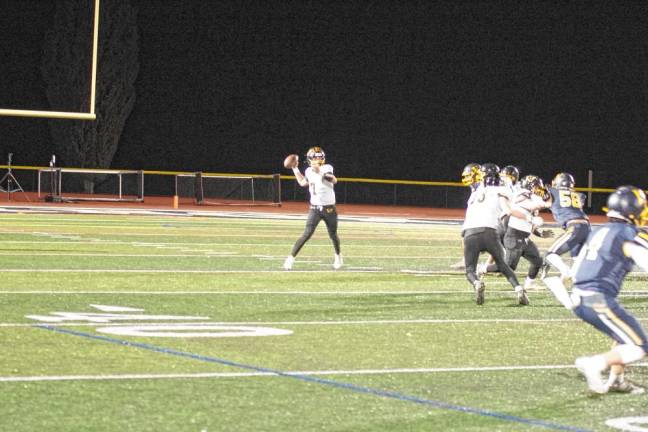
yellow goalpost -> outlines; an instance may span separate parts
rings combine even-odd
[[[100,0],[94,0],[94,13],[93,36],[92,61],[91,69],[90,98],[90,112],[69,112],[57,111],[35,110],[11,109],[6,109],[0,108],[0,116],[36,117],[44,118],[65,119],[88,120],[96,120],[95,108],[96,86],[97,53],[99,25],[99,6]]]

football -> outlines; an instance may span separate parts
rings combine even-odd
[[[288,169],[290,169],[294,168],[298,166],[299,158],[297,154],[290,154],[285,158],[284,163],[284,167]]]

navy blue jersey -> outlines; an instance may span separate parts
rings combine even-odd
[[[551,195],[552,201],[550,209],[555,220],[563,227],[571,220],[578,219],[588,219],[583,209],[585,199],[584,195],[577,192],[572,189],[564,188],[558,188],[548,187],[549,191]]]
[[[622,282],[627,273],[633,268],[634,261],[624,253],[623,246],[625,242],[634,242],[648,248],[648,240],[644,234],[640,235],[638,226],[627,223],[610,222],[594,229],[589,236],[574,265],[574,287],[583,290],[600,292],[606,295],[616,297],[620,290]]]

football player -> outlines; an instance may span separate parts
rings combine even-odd
[[[567,285],[571,277],[570,268],[560,256],[569,251],[572,258],[577,256],[591,229],[588,217],[583,210],[584,196],[574,190],[575,184],[573,176],[569,173],[561,172],[556,175],[552,181],[551,187],[548,188],[548,204],[555,220],[565,230],[563,234],[557,238],[549,248],[545,256],[543,267],[541,271],[541,278],[545,277],[551,265],[557,268]]]
[[[474,288],[476,303],[481,306],[484,302],[484,296],[485,286],[476,273],[477,262],[481,252],[486,251],[492,255],[500,270],[506,277],[517,293],[523,291],[513,270],[509,267],[504,258],[504,250],[499,240],[497,230],[501,213],[508,210],[508,200],[504,188],[500,186],[499,169],[493,164],[484,164],[482,183],[474,190],[469,199],[464,222],[462,228],[462,234],[464,246],[464,258],[466,265],[466,277]]]
[[[509,202],[519,189],[518,178],[519,180],[519,171],[517,167],[510,165],[503,168],[500,172],[500,177],[502,185],[508,193]],[[503,212],[500,217],[500,222],[498,228],[498,234],[502,243],[506,232],[510,215],[506,212]],[[477,274],[481,278],[487,273],[490,266],[496,267],[493,257],[489,255],[486,261],[482,264],[478,266]]]
[[[617,299],[624,277],[636,265],[648,272],[648,234],[639,227],[648,223],[648,206],[644,192],[640,189],[633,186],[623,186],[616,189],[608,198],[606,211],[608,222],[592,231],[573,266],[574,280],[572,299],[575,307],[574,312],[577,316],[614,340],[616,344],[609,352],[588,357],[579,357],[574,364],[586,378],[589,389],[596,393],[606,393],[611,390],[635,393],[642,393],[644,389],[631,384],[624,380],[623,373],[624,366],[642,359],[648,351],[648,339],[638,320],[618,303]],[[602,380],[601,373],[611,367],[610,376],[606,383]]]
[[[538,211],[546,207],[544,199],[544,185],[541,179],[534,175],[526,175],[520,183],[520,188],[513,196],[510,201],[510,212],[503,240],[503,244],[506,251],[506,263],[515,271],[520,259],[523,256],[530,264],[523,289],[517,292],[518,303],[522,305],[528,305],[529,301],[526,293],[527,289],[533,288],[535,279],[542,264],[542,260],[539,250],[530,237],[533,232],[539,233],[537,228],[543,225],[543,219],[538,216]],[[486,272],[495,272],[499,270],[497,264],[491,264],[486,267]]]
[[[471,193],[479,186],[481,179],[482,174],[480,165],[476,163],[469,163],[463,169],[461,177],[461,181],[464,186],[469,187]],[[449,266],[454,269],[460,270],[465,269],[465,262],[463,258],[456,263]]]
[[[468,163],[464,168],[462,172],[462,184],[465,186],[470,187],[472,193],[478,186],[481,180],[482,172],[482,168],[479,164],[475,163]]]
[[[335,251],[333,266],[336,270],[341,268],[343,264],[340,248],[340,241],[337,233],[338,221],[338,216],[336,208],[336,199],[334,189],[337,179],[333,173],[333,167],[325,162],[325,154],[321,147],[311,147],[306,154],[309,166],[302,175],[297,165],[292,169],[297,182],[300,186],[309,188],[310,196],[310,207],[304,232],[294,245],[290,254],[285,260],[283,266],[285,270],[291,270],[295,261],[295,258],[303,246],[311,237],[320,221],[324,220]]]

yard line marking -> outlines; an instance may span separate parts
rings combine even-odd
[[[475,292],[471,290],[458,290],[437,290],[415,291],[288,291],[211,291],[207,290],[197,291],[141,291],[119,290],[84,291],[66,290],[25,290],[21,291],[5,290],[0,290],[0,294],[43,294],[52,295],[64,294],[73,295],[82,294],[86,295],[103,294],[111,295],[115,294],[126,295],[196,295],[307,295],[325,296],[330,295],[340,296],[359,295],[373,296],[378,295],[440,295],[455,294],[464,295]],[[510,289],[488,291],[492,294],[511,294],[514,292]],[[540,291],[533,294],[552,295],[549,291]]]
[[[200,257],[204,258],[204,254],[218,255],[223,257],[260,258],[268,260],[285,260],[285,255],[243,255],[238,252],[232,251],[216,251],[196,249],[183,249],[179,252],[196,252],[193,254],[173,254],[161,253],[157,254],[135,253],[117,253],[105,252],[101,253],[85,252],[40,252],[36,250],[32,251],[10,251],[0,252],[0,256],[31,256],[35,257],[46,256],[111,257]],[[375,256],[371,255],[363,256],[353,255],[344,257],[347,259],[363,259],[380,260],[409,259],[424,260],[428,259],[432,260],[437,259],[456,259],[456,256]],[[436,275],[427,271],[421,271],[401,270],[401,272],[425,275]],[[146,247],[152,247],[165,250],[180,249],[180,247],[146,245]],[[319,256],[311,255],[299,255],[303,258],[319,258]],[[311,262],[313,261],[299,260],[296,262]]]
[[[319,384],[338,389],[345,389],[358,393],[393,399],[405,402],[410,402],[437,408],[482,416],[555,430],[562,430],[580,432],[585,432],[585,429],[563,425],[542,420],[526,418],[473,407],[451,404],[446,402],[422,398],[392,391],[377,389],[329,379],[300,374],[289,374],[278,370],[235,362],[224,359],[202,355],[141,343],[109,337],[51,327],[44,325],[38,325],[34,327],[59,333],[82,337],[125,346],[133,347],[164,354],[186,358],[238,368],[255,372],[272,373],[278,376],[295,379],[305,382]]]
[[[278,376],[275,372],[204,372],[202,373],[138,374],[120,374],[78,375],[66,375],[14,376],[0,377],[0,382],[36,382],[59,381],[93,381],[116,380],[145,380],[168,379],[228,378]],[[503,366],[481,367],[435,368],[405,368],[383,369],[339,370],[304,371],[283,371],[287,375],[323,376],[340,375],[371,375],[404,374],[447,373],[478,372],[501,372],[532,370],[545,370],[574,369],[575,365],[532,365],[528,366]],[[633,364],[633,367],[648,367],[646,363]]]
[[[136,243],[141,246],[141,243],[111,239],[96,239],[92,240],[84,239],[86,240],[76,242],[60,241],[15,240],[1,240],[0,244],[45,244],[68,245],[97,244],[101,244],[105,243],[112,244],[135,245]],[[170,245],[202,246],[215,247],[223,246],[252,247],[266,246],[271,247],[283,247],[287,245],[290,247],[293,243],[227,243],[211,242],[207,243],[187,242],[159,242],[155,245],[161,245],[165,244]],[[421,245],[389,244],[387,247],[391,249],[398,248],[438,248],[439,244]],[[354,244],[345,246],[345,249],[364,248],[376,249],[376,244]],[[322,247],[331,248],[330,243],[309,243],[309,247]],[[444,249],[459,249],[463,250],[463,246],[444,246]],[[458,254],[455,258],[461,258]],[[324,241],[323,236],[320,240]],[[404,241],[409,239],[403,238]]]
[[[398,325],[421,324],[482,324],[486,323],[495,324],[511,324],[509,323],[528,324],[564,323],[581,322],[578,318],[533,319],[523,319],[519,318],[505,319],[500,319],[495,318],[491,319],[418,319],[396,320],[357,320],[335,321],[277,321],[267,322],[209,321],[193,322],[189,323],[175,322],[175,324],[208,325],[259,325],[266,326],[273,325],[277,326],[281,325],[285,326],[294,325],[332,326],[341,325],[377,325],[394,324]],[[91,327],[104,326],[106,323],[92,323],[67,321],[62,323],[47,323],[48,326],[57,327]],[[10,328],[11,327],[33,327],[34,323],[0,323],[0,327]],[[111,322],[110,325],[133,325],[132,322],[123,323]],[[642,318],[641,320],[648,320],[648,318]]]
[[[342,270],[292,270],[288,272],[284,270],[256,270],[252,269],[246,270],[191,270],[169,269],[63,269],[59,268],[55,269],[27,269],[2,269],[3,272],[28,273],[59,273],[63,272],[70,273],[179,273],[198,274],[202,273],[209,274],[218,274],[225,273],[229,274],[264,273],[281,273],[285,274],[296,273],[336,273],[340,274],[347,273],[379,273],[379,271],[371,270]],[[386,274],[391,272],[382,272]]]
[[[206,290],[202,291],[138,291],[122,290],[108,291],[106,290],[94,291],[33,290],[0,290],[0,295],[18,294],[27,295],[41,294],[46,295],[113,295],[117,294],[122,295],[301,295],[328,296],[332,295],[339,296],[369,296],[392,295],[396,296],[417,295],[445,295],[452,294],[465,295],[474,291],[470,290],[436,290],[414,291],[210,291]],[[648,295],[648,291],[624,292],[617,297],[640,297]],[[492,294],[510,294],[514,292],[509,289],[501,290],[488,290]],[[534,295],[552,296],[550,292],[545,290],[533,291]]]

